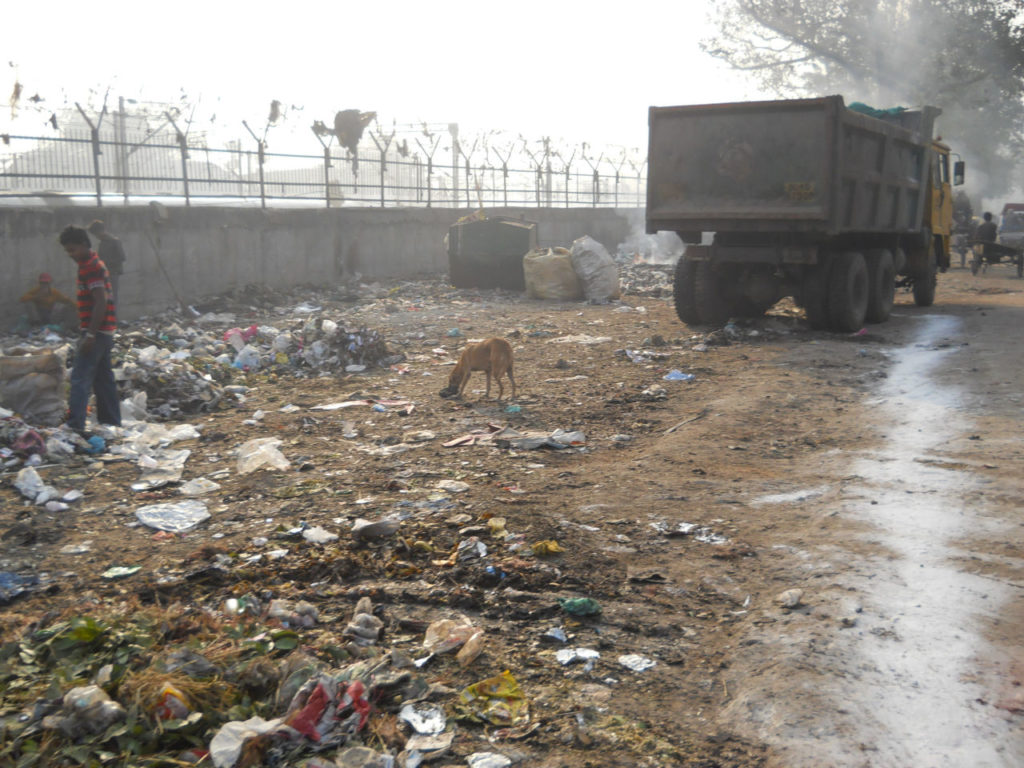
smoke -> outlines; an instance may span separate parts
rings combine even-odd
[[[645,211],[637,210],[628,212],[626,217],[630,225],[630,232],[626,239],[617,246],[617,256],[622,259],[655,264],[674,264],[685,250],[685,246],[675,232],[659,232],[653,235],[645,234]]]

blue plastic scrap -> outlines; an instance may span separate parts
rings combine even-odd
[[[25,575],[4,571],[0,573],[0,605],[9,603],[24,594],[28,593],[39,584],[39,577],[33,574]]]

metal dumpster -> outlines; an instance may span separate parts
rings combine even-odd
[[[525,291],[523,257],[537,246],[537,223],[504,217],[494,217],[489,219],[460,222],[450,227],[448,238],[449,273],[452,284],[459,288],[501,288],[509,290]]]

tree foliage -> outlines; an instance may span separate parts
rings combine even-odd
[[[989,197],[1001,193],[1019,181],[1013,176],[1024,146],[1024,4],[1018,0],[719,0],[715,10],[716,36],[704,43],[705,51],[758,78],[764,87],[786,96],[842,93],[849,102],[857,100],[880,106],[933,104],[944,109],[939,125],[945,138],[970,161],[973,188]]]

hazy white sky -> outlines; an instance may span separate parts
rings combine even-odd
[[[37,93],[45,99],[39,112],[23,108],[14,127],[8,109],[1,110],[0,131],[43,129],[51,110],[80,101],[98,107],[109,85],[113,103],[117,96],[154,101],[176,101],[183,92],[201,104],[196,119],[234,134],[244,117],[254,127],[263,125],[272,99],[304,108],[287,116],[283,130],[307,131],[315,118],[330,123],[336,110],[352,108],[377,112],[383,123],[458,122],[468,131],[498,128],[534,136],[549,135],[579,141],[645,146],[648,106],[735,100],[763,95],[700,51],[698,42],[710,33],[705,0],[601,3],[523,0],[505,3],[453,1],[334,2],[248,3],[184,0],[168,3],[54,1],[5,3],[1,87],[9,95],[17,78],[23,85],[23,100]]]

